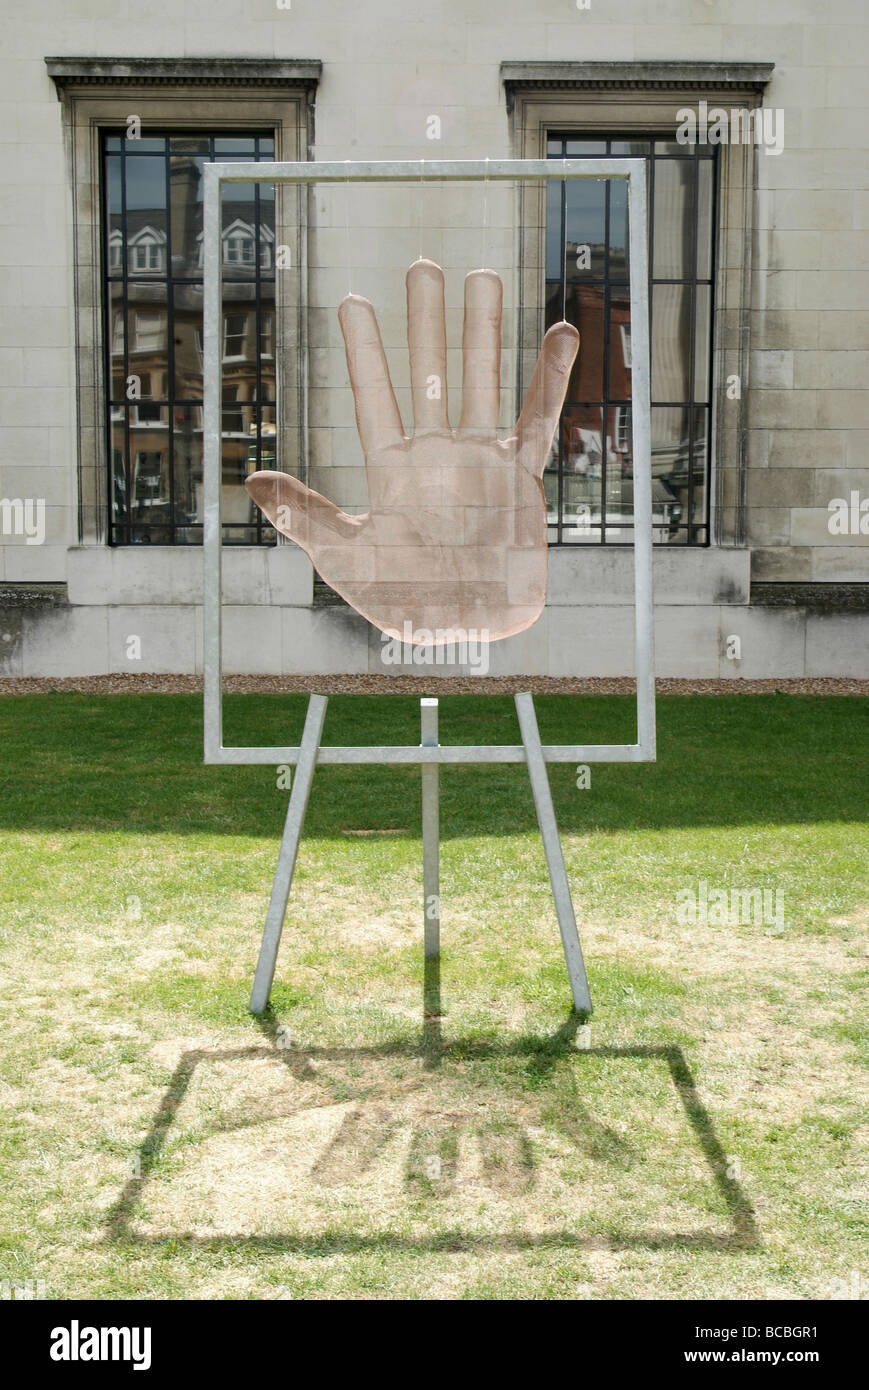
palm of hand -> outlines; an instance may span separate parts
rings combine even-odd
[[[500,402],[501,280],[493,271],[477,271],[466,276],[463,345],[463,405],[459,429],[451,431],[447,414],[445,314],[442,271],[431,262],[417,261],[407,274],[408,334],[415,433],[409,437],[403,432],[373,306],[359,296],[347,296],[339,310],[360,437],[365,455],[370,511],[353,518],[290,475],[270,471],[251,474],[245,486],[274,526],[304,549],[323,578],[378,629],[428,644],[471,629],[492,641],[523,631],[537,620],[545,602],[547,558],[546,513],[542,476],[578,346],[577,330],[563,322],[547,332],[513,438],[501,441],[496,434]]]

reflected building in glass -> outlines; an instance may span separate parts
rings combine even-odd
[[[209,160],[260,160],[274,158],[273,136],[171,135],[132,139],[120,134],[104,135],[105,285],[110,477],[111,539],[114,543],[199,544],[202,537],[203,321],[203,164]],[[276,424],[275,330],[275,206],[273,185],[226,185],[222,201],[223,345],[222,378],[222,511],[225,540],[248,544],[275,539],[242,486],[247,473],[274,465]]]
[[[581,346],[545,479],[552,543],[631,543],[633,522],[633,462],[631,442],[631,340],[626,187],[613,181],[587,182],[553,181],[548,188],[546,215],[546,327],[564,317],[580,330]],[[614,155],[644,158],[647,162],[650,230],[652,443],[654,538],[658,544],[707,544],[709,537],[708,443],[710,402],[712,247],[714,148],[647,140],[592,140],[550,136],[546,147],[550,158]]]

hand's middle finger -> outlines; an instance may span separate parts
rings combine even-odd
[[[446,365],[447,361],[443,271],[429,260],[417,260],[409,269],[407,275],[408,342],[415,430],[448,428]]]

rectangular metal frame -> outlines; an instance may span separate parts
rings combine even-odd
[[[222,615],[220,481],[221,453],[221,353],[222,277],[220,198],[223,183],[315,184],[320,183],[454,181],[526,181],[616,179],[628,182],[632,348],[632,421],[634,469],[634,567],[637,742],[632,744],[546,745],[542,751],[546,762],[646,762],[655,760],[654,633],[653,626],[648,255],[645,160],[616,158],[527,160],[229,163],[204,165],[204,712],[204,759],[207,764],[296,764],[301,747],[236,747],[223,745],[222,702]],[[526,763],[526,746],[520,745],[318,747],[317,764],[415,764]]]

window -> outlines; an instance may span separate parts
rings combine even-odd
[[[669,155],[692,155],[690,148],[673,144],[685,107],[696,109],[701,98],[712,106],[753,111],[761,106],[775,70],[772,63],[741,62],[729,57],[727,62],[638,60],[624,63],[575,60],[505,61],[500,66],[515,156],[521,158],[545,158],[549,140],[573,140],[625,148],[636,145],[650,161],[649,184]],[[656,282],[670,279],[688,288],[703,312],[706,290],[714,323],[712,350],[713,379],[723,383],[732,373],[745,382],[749,371],[752,258],[758,154],[752,142],[697,148],[696,223],[697,248],[714,245],[713,273],[707,276],[696,266],[696,282],[651,268]],[[705,484],[713,496],[700,499],[696,476],[692,482],[694,510],[705,499],[708,543],[742,547],[747,538],[749,391],[734,400],[718,389],[709,409],[715,425],[695,442],[689,430],[694,474],[701,454],[706,457]],[[519,189],[518,249],[523,280],[517,311],[519,367],[516,376],[516,408],[530,383],[546,319],[544,266],[547,216],[545,189]],[[695,544],[703,543],[703,516],[680,516],[681,532],[673,526],[676,506],[684,506],[685,488],[678,488],[676,501],[660,502],[661,523],[666,505],[668,536]],[[554,496],[549,478],[553,541],[569,541],[561,516],[562,497]],[[673,497],[658,455],[656,459],[655,495]],[[598,523],[591,540],[619,541]],[[665,200],[662,193],[649,210],[653,224]],[[662,415],[658,412],[652,421],[659,442]],[[695,353],[695,366],[707,369],[708,359]],[[703,407],[702,396],[695,394],[690,406]],[[702,425],[702,411],[692,410],[695,423]],[[626,518],[622,540],[631,540]],[[657,410],[663,408],[662,396],[656,394]]]
[[[145,515],[152,505],[160,503],[162,475],[165,464],[165,455],[158,451],[137,451],[135,456],[133,486],[134,508],[138,516]]]
[[[150,373],[144,373],[138,379],[139,397],[134,408],[133,420],[136,424],[159,423],[162,417],[162,410],[155,400],[163,394],[160,388],[162,383],[159,377],[156,383],[152,383],[152,379]]]
[[[253,228],[237,221],[228,233],[224,234],[223,240],[224,256],[224,263],[228,265],[253,265],[255,258],[255,236]]]
[[[157,352],[163,349],[165,342],[165,322],[163,314],[134,309],[133,316],[133,335],[132,352]]]
[[[238,386],[224,386],[222,401],[222,428],[224,435],[244,433],[244,413],[242,409],[239,393],[240,389]]]
[[[564,317],[579,329],[581,344],[553,449],[544,475],[551,543],[631,543],[633,522],[633,465],[630,418],[632,364],[629,289],[627,189],[624,183],[552,180],[546,191],[546,328]],[[560,133],[547,139],[548,157],[640,156],[647,160],[650,240],[650,304],[653,521],[655,543],[701,545],[709,542],[709,459],[715,146],[686,146],[660,139],[577,138]]]
[[[629,323],[621,323],[619,328],[624,366],[628,369],[632,369],[631,342],[631,328]]]
[[[160,133],[151,129],[135,140],[107,130],[102,136],[105,324],[109,482],[109,540],[114,544],[180,544],[202,543],[203,274],[201,265],[204,162],[274,159],[273,133]],[[274,541],[274,534],[242,487],[248,473],[274,464],[276,431],[274,337],[274,186],[234,185],[223,189],[224,292],[223,354],[224,360],[222,469],[225,540],[248,544]]]
[[[108,240],[108,247],[109,267],[111,272],[119,272],[122,266],[123,248],[123,236],[119,229],[113,229],[110,234]]]
[[[274,354],[274,315],[270,312],[264,312],[262,316],[261,327],[261,355],[264,357],[272,357]]]
[[[165,236],[162,232],[146,225],[134,236],[130,238],[130,273],[163,272],[165,267]]]
[[[224,360],[231,359],[245,359],[245,345],[248,317],[247,313],[224,313],[224,345],[223,350]]]
[[[44,60],[61,104],[76,250],[73,261],[75,342],[82,368],[76,376],[78,542],[88,546],[159,537],[199,544],[202,538],[200,497],[202,423],[201,364],[197,357],[195,328],[201,323],[201,270],[197,264],[201,220],[195,161],[235,157],[262,159],[304,160],[309,157],[314,104],[323,66],[320,60],[192,58],[101,58],[68,56]],[[282,315],[274,331],[281,357],[283,391],[276,402],[272,370],[261,373],[262,416],[248,445],[251,468],[267,456],[285,471],[306,477],[308,456],[304,406],[308,383],[303,321],[306,299],[300,241],[306,222],[307,189],[282,187],[276,200],[267,187],[260,190],[260,303],[273,309],[271,277],[277,260],[281,266]],[[156,510],[151,531],[131,533],[131,514],[125,510],[132,474],[124,375],[126,319],[125,277],[141,302],[145,283],[154,301],[166,281],[173,280],[171,332],[164,357],[175,354],[168,389],[175,394],[171,418],[172,486],[193,504],[158,533]],[[166,197],[166,177],[155,201],[161,214],[154,219],[142,216],[145,200],[134,196],[122,204],[125,153],[168,158],[171,198]],[[168,232],[160,271],[132,271],[128,258],[131,237],[147,222]],[[227,541],[242,538],[249,519],[235,505],[236,485],[224,481],[224,536]],[[223,228],[237,218],[250,222],[251,198],[236,188]],[[256,288],[256,268],[224,268],[226,278]],[[141,116],[141,141],[121,142],[131,111]],[[121,316],[119,349],[114,352],[106,325],[115,309]],[[107,424],[115,413],[124,423],[106,449]],[[253,542],[273,537],[257,519]],[[182,278],[179,261],[182,253],[191,273]],[[182,392],[190,392],[195,404],[185,404]]]

